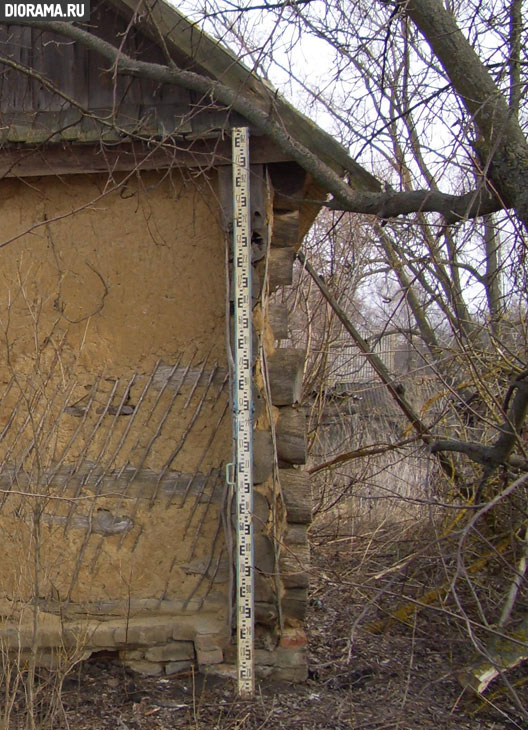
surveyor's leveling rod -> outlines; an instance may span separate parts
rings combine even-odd
[[[233,188],[235,317],[235,366],[234,415],[236,447],[236,500],[237,548],[236,556],[237,568],[237,637],[238,659],[238,689],[241,696],[250,697],[254,694],[254,597],[253,574],[253,528],[252,524],[253,502],[253,454],[252,353],[251,238],[250,227],[249,174],[249,141],[247,128],[234,128],[232,132]]]

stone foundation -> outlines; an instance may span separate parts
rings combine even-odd
[[[169,675],[195,670],[236,678],[236,647],[225,623],[213,614],[197,614],[175,617],[165,615],[132,618],[126,623],[122,620],[94,621],[63,624],[58,616],[40,611],[35,646],[36,665],[59,671],[66,671],[79,662],[99,653],[110,652],[126,667],[135,672],[149,676]],[[255,655],[256,677],[295,682],[307,679],[306,636],[302,629],[285,629],[275,647],[269,632],[261,636]],[[10,658],[22,667],[30,662],[33,632],[31,626],[12,623],[0,627],[0,652],[4,658]]]

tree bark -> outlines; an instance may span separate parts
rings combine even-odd
[[[399,3],[420,30],[447,74],[456,92],[460,97],[479,134],[474,144],[484,171],[505,207],[513,208],[528,231],[528,144],[516,116],[515,107],[510,107],[477,54],[458,27],[453,16],[439,0],[408,0]]]

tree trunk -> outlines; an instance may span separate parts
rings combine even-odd
[[[477,54],[458,27],[453,16],[439,0],[412,0],[401,5],[420,30],[446,72],[455,90],[462,100],[480,135],[475,142],[475,148],[481,161],[484,173],[507,206],[513,208],[528,231],[528,144],[516,117],[515,109],[510,107]]]

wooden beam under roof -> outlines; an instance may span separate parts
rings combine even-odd
[[[28,145],[8,146],[0,150],[0,178],[111,172],[139,169],[146,170],[156,170],[180,167],[208,168],[231,164],[231,140],[195,140],[186,146],[159,144],[122,143],[117,145],[93,144],[61,144],[29,147]],[[270,163],[288,161],[283,152],[264,137],[253,136],[251,140],[251,158],[253,163]]]

